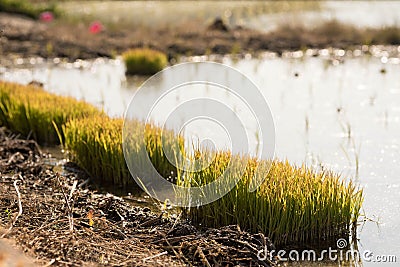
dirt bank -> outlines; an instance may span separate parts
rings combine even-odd
[[[24,57],[39,56],[46,58],[65,57],[72,61],[78,58],[85,59],[100,57],[111,57],[131,47],[146,46],[164,51],[171,57],[178,55],[198,55],[212,53],[222,54],[233,53],[257,52],[266,50],[281,53],[286,50],[294,50],[308,48],[324,48],[328,47],[349,48],[355,45],[370,44],[400,44],[400,30],[395,28],[381,29],[358,29],[351,26],[346,26],[336,22],[331,22],[321,25],[314,29],[307,29],[300,26],[296,27],[283,26],[273,32],[265,33],[239,27],[235,28],[226,28],[224,24],[217,27],[204,27],[193,24],[171,29],[167,28],[152,30],[138,27],[133,29],[105,30],[98,34],[90,34],[86,24],[70,24],[58,21],[46,24],[29,18],[11,14],[0,13],[0,27],[2,34],[0,41],[0,57],[9,57],[15,55]]]
[[[16,139],[5,129],[1,127],[0,132],[0,229],[3,228],[1,235],[12,240],[24,251],[40,265],[51,264],[58,266],[180,266],[216,266],[274,266],[273,262],[268,260],[262,261],[257,258],[258,251],[267,245],[269,250],[273,246],[269,240],[261,234],[250,234],[241,230],[236,226],[229,226],[218,229],[205,229],[199,230],[170,212],[158,213],[153,212],[147,207],[132,206],[122,199],[113,195],[96,192],[91,185],[87,183],[81,172],[66,172],[62,174],[57,173],[54,166],[48,165],[48,155],[41,153],[36,142]]]

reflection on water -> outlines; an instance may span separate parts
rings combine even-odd
[[[400,249],[400,217],[397,211],[400,209],[400,163],[400,82],[399,75],[400,71],[399,48],[392,48],[389,52],[372,48],[374,56],[362,56],[360,51],[349,52],[341,50],[322,50],[319,57],[310,57],[300,52],[288,54],[289,58],[278,58],[270,55],[260,59],[245,59],[234,61],[228,57],[219,58],[223,63],[233,66],[248,76],[256,83],[267,100],[274,116],[276,128],[276,157],[298,164],[306,163],[317,168],[328,168],[339,172],[348,177],[355,177],[364,188],[365,194],[364,210],[367,217],[373,220],[378,220],[380,224],[367,220],[359,229],[359,251],[370,250],[377,254],[397,254]],[[63,95],[70,95],[90,102],[102,108],[112,116],[121,116],[130,99],[141,82],[138,78],[125,79],[124,66],[119,60],[106,60],[100,59],[92,62],[80,62],[73,64],[57,64],[42,62],[31,66],[28,61],[9,68],[1,67],[0,79],[27,83],[34,79],[45,83],[45,89]],[[178,105],[191,95],[189,91],[174,95],[155,111],[155,120],[165,115],[165,109]],[[219,95],[211,89],[201,91],[204,96],[214,96],[233,105],[235,101],[228,96]],[[194,124],[192,129],[198,136],[209,137],[203,126]],[[252,137],[253,145],[257,146],[257,139]],[[148,90],[147,95],[153,95],[156,91]],[[235,112],[242,113],[239,105]],[[213,136],[214,141],[218,143],[218,137]]]

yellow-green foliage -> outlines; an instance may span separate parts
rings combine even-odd
[[[63,132],[65,136],[65,147],[70,150],[74,158],[79,164],[82,167],[96,179],[111,183],[128,186],[136,185],[128,171],[125,161],[122,149],[122,135],[123,119],[113,119],[103,115],[73,120],[70,120],[63,128]],[[133,121],[129,132],[126,139],[130,146],[130,150],[129,157],[135,160],[135,164],[141,164],[140,161],[147,155],[150,159],[153,165],[161,175],[166,176],[177,170],[166,158],[163,150],[172,150],[172,146],[178,145],[183,147],[183,139],[176,136],[172,131],[164,131],[160,128],[149,124],[145,125],[138,121]],[[140,140],[141,132],[144,140]],[[143,151],[148,154],[146,155],[141,154]],[[164,143],[162,143],[162,137],[163,135]]]
[[[59,15],[59,11],[55,4],[55,1],[51,1],[50,3],[32,3],[32,1],[24,0],[0,0],[0,12],[4,12],[20,14],[33,18],[38,18],[40,14],[41,13],[45,11],[51,11],[54,15]]]
[[[104,115],[94,116],[81,119],[75,119],[68,122],[63,126],[63,132],[65,136],[64,146],[72,153],[72,159],[77,161],[77,163],[89,173],[94,180],[122,185],[132,185],[134,180],[130,178],[130,175],[126,166],[122,150],[122,131],[123,119],[112,119]]]
[[[315,172],[304,166],[300,167],[295,167],[286,162],[276,160],[272,162],[262,161],[244,157],[240,159],[236,158],[234,164],[246,170],[233,190],[220,199],[210,204],[189,209],[187,214],[194,223],[213,227],[232,224],[238,224],[244,229],[254,232],[261,231],[271,238],[277,245],[297,242],[304,242],[347,236],[351,227],[357,221],[363,200],[363,193],[352,182],[346,183],[336,174],[329,172]],[[219,174],[224,172],[225,167],[232,158],[226,157],[219,157],[220,161],[199,173],[190,175],[196,181],[191,184],[206,184],[214,180]],[[249,185],[255,176],[257,181],[261,178],[266,178],[261,186],[254,192],[249,192]],[[237,178],[237,171],[230,174],[231,179]]]
[[[164,131],[161,139],[161,128],[150,124],[145,125],[138,121],[131,122],[125,137],[129,142],[129,156],[140,168],[143,164],[144,157],[149,156],[153,165],[162,176],[168,177],[172,172],[177,175],[177,184],[186,187],[208,184],[227,172],[226,180],[239,179],[238,183],[230,192],[220,199],[210,204],[185,210],[188,216],[194,223],[216,227],[223,225],[238,224],[244,229],[254,232],[262,231],[277,244],[296,242],[308,242],[320,239],[336,238],[341,235],[346,236],[358,217],[363,198],[362,193],[354,184],[344,182],[338,175],[328,172],[317,173],[305,167],[295,167],[286,162],[257,160],[243,156],[233,155],[229,152],[196,151],[189,156],[193,161],[192,169],[201,171],[179,171],[166,159],[164,150],[176,155],[179,148],[185,156],[182,137],[178,137],[172,132]],[[66,147],[73,152],[75,158],[94,177],[118,184],[132,185],[133,181],[127,170],[122,149],[122,120],[101,116],[96,118],[89,118],[70,121],[64,128],[66,139]],[[261,186],[254,192],[249,192],[249,185],[252,181],[266,178]],[[229,172],[225,171],[231,161],[232,168]],[[204,164],[212,158],[211,164]],[[201,169],[198,165],[209,166]],[[272,167],[268,173],[268,166]]]
[[[165,54],[161,52],[154,50],[146,48],[135,48],[137,49],[132,49],[125,52],[122,55],[124,61],[126,66],[126,73],[128,74],[151,75],[156,73],[166,67],[168,62]]]
[[[0,82],[0,123],[13,131],[21,134],[26,137],[30,136],[35,139],[38,143],[45,144],[56,144],[60,143],[60,136],[62,140],[61,126],[70,119],[90,116],[101,113],[98,109],[82,101],[79,101],[71,97],[58,96],[47,92],[42,89],[35,86],[26,86],[13,83],[4,82]]]

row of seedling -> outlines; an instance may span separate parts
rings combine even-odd
[[[216,227],[224,225],[237,224],[243,229],[253,232],[262,232],[271,238],[276,244],[301,243],[346,236],[358,220],[363,199],[363,193],[355,184],[332,172],[316,172],[304,166],[299,167],[277,160],[261,160],[241,155],[234,155],[227,151],[209,151],[200,149],[189,152],[185,150],[183,137],[154,125],[132,120],[124,137],[131,159],[139,166],[146,164],[144,154],[159,174],[166,178],[171,176],[175,184],[186,188],[203,186],[215,181],[221,181],[214,190],[228,193],[216,201],[205,205],[196,205],[183,209],[184,214],[195,224]],[[56,96],[34,87],[0,82],[0,121],[2,125],[25,136],[29,136],[41,143],[54,144],[61,143],[71,154],[73,160],[89,173],[94,180],[139,188],[134,182],[128,169],[124,158],[122,128],[124,123],[122,119],[110,118],[90,105],[67,97]],[[183,161],[187,163],[185,169],[179,168]],[[180,198],[190,198],[193,196],[181,195]]]

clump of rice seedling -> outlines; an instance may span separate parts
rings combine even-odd
[[[72,118],[77,118],[95,115],[101,113],[98,109],[82,101],[79,101],[71,97],[58,96],[47,92],[42,89],[35,86],[27,86],[6,82],[0,82],[0,123],[9,129],[26,137],[31,137],[41,144],[59,144],[64,138],[61,132],[62,125]]]
[[[155,125],[131,120],[124,137],[130,158],[138,167],[139,172],[134,174],[140,177],[146,174],[145,156],[150,158],[152,166],[165,178],[174,173],[175,184],[185,187],[195,187],[208,184],[224,176],[223,182],[216,188],[216,192],[203,192],[209,194],[226,193],[223,197],[210,204],[183,209],[187,217],[195,224],[216,227],[238,223],[242,228],[253,232],[263,232],[277,244],[304,243],[330,239],[349,234],[352,226],[356,224],[363,199],[363,193],[351,182],[346,183],[340,176],[330,172],[316,172],[304,166],[300,167],[291,166],[288,162],[260,160],[242,155],[233,155],[228,151],[202,151],[198,148],[190,154],[184,150],[184,139],[173,132],[164,130]],[[105,116],[77,119],[68,122],[63,129],[65,136],[65,145],[72,153],[75,160],[95,178],[116,184],[133,185],[138,188],[131,177],[125,162],[122,144],[122,133],[123,121],[119,119],[111,119]],[[184,170],[176,167],[173,161],[182,165],[182,158],[166,158],[166,154],[176,155],[179,150],[189,165]],[[253,188],[257,181],[262,181],[261,186],[254,191],[250,191],[249,187]],[[179,195],[178,199],[192,197]],[[233,180],[237,183],[230,191]]]
[[[167,66],[168,61],[167,57],[164,53],[152,49],[144,48],[135,48],[137,49],[132,49],[125,52],[122,55],[124,61],[126,66],[126,74],[150,75],[154,74],[160,71]]]
[[[231,171],[227,174],[229,179],[239,179],[235,187],[224,196],[213,203],[185,210],[187,217],[195,223],[212,227],[218,227],[222,225],[238,224],[243,229],[254,232],[262,232],[271,238],[275,244],[304,243],[330,239],[349,234],[350,229],[357,221],[363,199],[362,191],[357,188],[352,182],[346,183],[336,174],[327,172],[317,173],[304,166],[300,167],[294,167],[287,162],[259,160],[247,157],[229,157],[216,153],[216,157],[210,167],[196,173],[190,173],[185,177],[190,177],[191,181],[183,180],[178,180],[178,184],[189,186],[195,186],[207,184],[219,177],[224,172],[229,160],[233,160],[237,171]],[[260,182],[260,178],[265,179],[257,190],[250,192],[249,187],[254,179]]]
[[[64,145],[72,154],[73,159],[94,178],[104,182],[127,186],[137,185],[132,178],[126,165],[123,152],[122,135],[123,120],[111,118],[103,115],[72,120],[66,123],[63,127],[63,132],[65,136],[65,141]],[[131,127],[125,139],[129,148],[129,158],[135,160],[135,163],[140,165],[144,157],[148,157],[155,168],[163,177],[168,177],[172,172],[176,173],[176,167],[172,165],[165,155],[165,151],[175,149],[176,144],[183,147],[183,139],[175,135],[172,131],[164,130],[151,124],[145,124],[139,121],[133,121],[130,125]]]
[[[70,120],[62,128],[65,138],[64,146],[72,155],[72,159],[76,161],[79,165],[89,173],[91,177],[97,181],[122,185],[133,185],[129,172],[126,166],[122,150],[122,131],[123,119],[112,119],[104,115],[100,115],[79,119]]]

